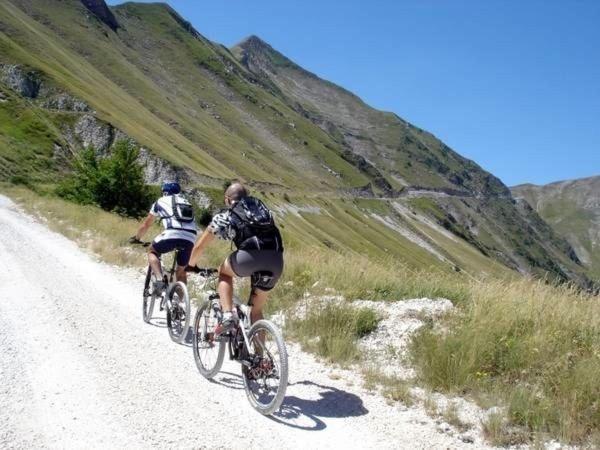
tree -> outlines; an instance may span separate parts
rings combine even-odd
[[[111,156],[101,159],[97,157],[93,148],[88,148],[81,152],[74,162],[72,174],[59,185],[58,194],[64,198],[82,204],[95,204],[106,210],[133,217],[140,217],[146,213],[153,199],[152,187],[145,185],[142,166],[138,163],[139,149],[131,142],[124,140],[117,143]]]

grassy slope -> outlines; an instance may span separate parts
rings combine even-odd
[[[206,40],[195,36],[183,28],[166,5],[144,5],[128,4],[116,9],[116,17],[124,23],[118,34],[106,31],[106,27],[92,18],[85,16],[83,6],[74,1],[57,4],[40,4],[14,0],[15,4],[25,9],[29,15],[11,3],[1,4],[0,14],[11,32],[0,36],[4,53],[12,60],[26,63],[45,72],[69,91],[86,100],[99,112],[101,117],[129,134],[161,156],[177,165],[189,167],[199,173],[219,178],[231,178],[235,172],[250,180],[297,186],[312,186],[361,185],[367,181],[358,171],[340,158],[326,134],[307,122],[273,96],[255,87],[238,71],[231,71],[221,50]],[[273,144],[256,139],[255,133],[247,128],[229,99],[219,93],[219,85],[224,85],[239,102],[240,107],[262,122],[261,126],[279,138],[295,151],[295,165],[283,160]],[[331,176],[321,166],[324,160],[339,168],[345,178],[339,179]],[[208,112],[200,102],[217,106]]]
[[[52,158],[53,143],[59,139],[59,135],[56,131],[51,114],[27,104],[22,98],[0,87],[0,91],[4,93],[5,100],[0,103],[0,176],[18,181],[27,179],[31,181],[45,181],[52,177],[54,170],[54,162]]]
[[[0,50],[4,58],[29,65],[42,71],[68,91],[87,101],[99,112],[99,116],[127,132],[144,144],[160,153],[161,148],[167,157],[166,148],[178,148],[179,151],[168,152],[168,159],[177,165],[191,167],[199,172],[219,176],[231,176],[232,172],[227,169],[220,163],[207,155],[201,154],[196,146],[155,115],[142,106],[140,102],[119,85],[118,78],[114,81],[106,76],[84,57],[69,48],[70,46],[56,33],[47,27],[33,20],[10,2],[3,2],[0,6],[0,16],[8,31],[0,33]],[[82,15],[76,6],[62,8],[45,8],[42,17],[47,17],[47,22],[62,24],[62,29],[72,32],[79,29],[81,35],[75,41],[82,44],[86,44],[86,36],[93,35],[95,24],[86,25],[92,29],[87,31],[81,23]],[[137,83],[144,84],[143,76],[122,56],[121,64],[118,68],[121,73],[125,73]],[[96,67],[114,66],[114,62],[105,53],[103,62]],[[100,34],[104,40],[110,39]],[[61,6],[67,6],[64,2]]]

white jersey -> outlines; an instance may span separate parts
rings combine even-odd
[[[184,222],[177,220],[174,214],[171,195],[165,195],[157,200],[152,206],[149,213],[160,219],[160,220],[165,230],[155,240],[172,239],[184,239],[193,242],[195,242],[198,229],[195,222]]]

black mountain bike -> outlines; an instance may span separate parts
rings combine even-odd
[[[286,346],[280,330],[269,320],[260,320],[251,325],[250,318],[252,305],[250,300],[246,306],[234,295],[234,304],[239,320],[237,328],[218,335],[217,328],[222,314],[219,302],[219,296],[216,292],[217,269],[196,269],[196,272],[204,278],[203,289],[208,297],[199,308],[194,319],[192,344],[194,357],[199,372],[207,379],[211,379],[220,371],[227,348],[230,359],[240,363],[245,391],[250,404],[263,415],[270,415],[279,409],[284,398],[288,380],[288,363]],[[261,276],[269,276],[264,272]]]
[[[169,335],[172,340],[177,343],[181,343],[185,338],[188,331],[191,313],[191,309],[187,286],[182,282],[176,281],[175,274],[176,263],[178,254],[182,249],[176,247],[169,270],[166,272],[161,258],[160,260],[165,288],[158,290],[153,290],[154,282],[158,281],[150,266],[148,267],[143,290],[143,320],[147,323],[149,323],[153,313],[156,301],[159,300],[159,311],[166,310],[166,319]],[[151,243],[139,241],[140,244],[146,247]]]

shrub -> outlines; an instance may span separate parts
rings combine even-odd
[[[201,207],[197,207],[195,208],[195,212],[196,222],[202,227],[207,227],[210,223],[213,217],[213,216],[210,209],[208,208]]]
[[[82,204],[91,204],[99,206],[105,210],[132,217],[140,217],[146,213],[153,199],[153,189],[144,183],[143,168],[138,162],[139,149],[127,141],[119,141],[116,146],[111,156],[103,159],[98,158],[93,148],[88,148],[82,151],[75,160],[73,166],[73,173],[61,183],[57,189],[57,193],[65,199]]]

